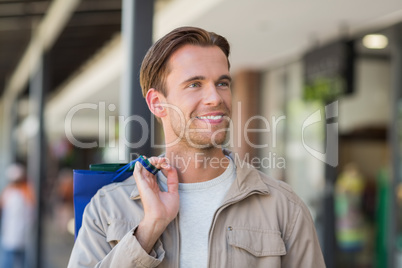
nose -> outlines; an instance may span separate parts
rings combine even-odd
[[[204,96],[204,104],[207,105],[212,106],[216,106],[220,105],[223,101],[222,97],[215,84],[210,84],[206,89],[205,87]]]

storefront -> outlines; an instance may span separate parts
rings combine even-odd
[[[402,52],[401,25],[374,32],[385,37],[388,42],[383,48],[373,49],[363,42],[365,36],[372,32],[366,32],[347,39],[316,47],[300,58],[279,67],[267,69],[262,76],[261,114],[274,122],[280,117],[284,118],[261,139],[270,145],[258,151],[260,158],[274,154],[277,159],[281,157],[285,159],[285,167],[271,166],[262,170],[288,182],[307,204],[315,221],[328,267],[400,267],[401,243],[401,172],[399,168],[401,147],[400,124],[401,113],[398,107],[401,95]],[[314,72],[323,75],[312,85],[312,76]],[[342,52],[342,44],[351,50]]]

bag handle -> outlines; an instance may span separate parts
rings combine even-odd
[[[160,170],[157,168],[148,161],[148,159],[144,158],[141,154],[141,156],[134,160],[130,162],[124,166],[120,168],[115,172],[119,173],[113,177],[112,182],[118,182],[121,175],[131,168],[137,161],[141,163],[145,169],[154,175]]]

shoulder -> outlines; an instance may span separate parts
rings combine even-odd
[[[300,205],[300,204],[304,204],[302,201],[293,190],[291,186],[285,182],[274,178],[262,172],[257,169],[252,165],[243,159],[237,154],[226,150],[223,152],[230,157],[234,161],[236,168],[237,179],[238,189],[241,191],[247,189],[251,189],[256,188],[265,190],[269,196],[273,197],[273,196],[292,203]]]
[[[261,221],[258,223],[267,229],[280,231],[286,242],[292,234],[297,222],[302,224],[308,230],[312,230],[313,223],[310,211],[304,203],[288,184],[282,181],[273,178],[259,171],[249,164],[244,164],[243,166],[237,165],[237,175],[236,184],[234,188],[237,189],[238,196],[247,196],[239,201],[240,206],[232,210],[237,217],[243,213],[246,215],[252,215],[255,222]],[[246,225],[250,223],[243,222]],[[237,222],[241,221],[240,218]]]
[[[296,194],[290,185],[283,181],[271,177],[259,171],[258,171],[262,179],[266,184],[269,188],[271,196],[275,197],[280,205],[287,204],[287,206],[292,208],[288,212],[294,213],[295,219],[300,217],[307,219],[311,224],[312,222],[311,213],[309,209],[302,199]]]
[[[307,214],[310,215],[310,211],[302,200],[295,192],[289,184],[281,180],[276,179],[258,170],[249,163],[242,163],[244,164],[240,167],[241,171],[238,169],[242,174],[246,174],[243,179],[247,182],[244,182],[249,185],[259,183],[265,186],[267,190],[267,195],[261,197],[267,197],[268,202],[273,202],[278,206],[284,208],[286,207],[290,209],[294,212],[299,211],[303,211],[303,214]],[[243,170],[247,170],[246,172]]]
[[[289,200],[289,201],[297,204],[302,203],[303,203],[299,196],[295,193],[290,185],[282,180],[276,179],[260,171],[257,171],[260,177],[265,184],[269,187],[271,194],[274,193],[278,194]]]

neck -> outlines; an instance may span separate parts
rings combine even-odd
[[[181,183],[191,183],[207,181],[216,178],[224,172],[228,166],[230,161],[223,153],[222,149],[220,148],[197,149],[189,148],[179,148],[182,146],[174,146],[174,147],[166,149],[166,157],[171,165],[177,169],[180,184]]]

